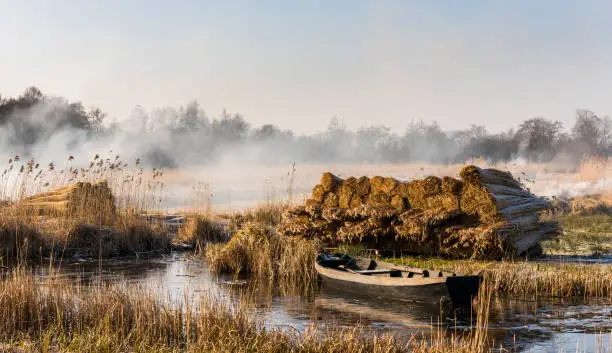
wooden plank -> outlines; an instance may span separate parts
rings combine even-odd
[[[374,270],[358,270],[353,272],[364,275],[368,275],[385,274],[400,273],[403,271],[391,269],[376,269]]]

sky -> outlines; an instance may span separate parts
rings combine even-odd
[[[149,108],[184,105],[195,98],[209,116],[218,116],[222,109],[240,113],[255,126],[270,123],[301,133],[323,131],[333,116],[343,119],[348,128],[384,124],[401,133],[411,120],[438,121],[445,130],[462,129],[472,124],[485,125],[491,133],[508,129],[526,119],[541,116],[572,125],[575,109],[589,109],[601,115],[612,115],[612,101],[609,94],[612,82],[612,5],[609,1],[527,0],[502,1],[406,0],[308,0],[293,1],[271,0],[196,1],[124,0],[87,1],[75,0],[0,0],[0,95],[17,96],[29,86],[37,86],[44,92],[102,108],[111,119],[124,120],[137,105]]]

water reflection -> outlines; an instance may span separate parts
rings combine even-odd
[[[159,294],[162,299],[174,305],[196,300],[204,294],[214,295],[218,298],[235,301],[248,292],[248,300],[259,317],[267,326],[291,330],[302,331],[314,325],[320,326],[351,327],[359,325],[375,332],[389,332],[400,339],[421,334],[427,336],[431,331],[443,327],[450,331],[470,329],[475,318],[468,316],[460,317],[448,314],[435,305],[427,306],[419,304],[353,295],[323,287],[315,293],[307,295],[277,295],[276,289],[263,285],[255,285],[247,279],[212,275],[201,260],[193,259],[187,254],[175,253],[163,258],[135,260],[115,260],[105,261],[101,264],[96,261],[67,264],[57,267],[41,267],[36,270],[43,279],[53,277],[85,285],[101,281],[124,281],[128,283],[137,283]],[[609,301],[594,301],[586,302],[582,299],[561,300],[555,299],[526,300],[513,298],[496,297],[492,300],[488,334],[499,344],[526,352],[591,351],[604,352],[611,351],[612,307]]]

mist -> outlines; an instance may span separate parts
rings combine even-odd
[[[444,131],[437,122],[407,120],[405,131],[397,131],[382,125],[364,126],[355,130],[347,129],[344,120],[332,117],[326,127],[312,127],[322,132],[298,134],[272,124],[254,126],[242,115],[224,110],[218,116],[210,116],[195,100],[179,107],[146,108],[138,106],[127,116],[113,122],[99,109],[59,97],[47,96],[33,86],[17,97],[0,97],[0,158],[7,160],[17,155],[23,160],[34,160],[42,164],[60,163],[70,156],[76,167],[86,166],[95,154],[111,158],[118,156],[132,167],[137,159],[142,167],[182,171],[207,170],[196,179],[183,176],[175,190],[175,198],[186,198],[186,189],[203,178],[214,183],[218,202],[228,203],[232,200],[262,200],[272,193],[281,193],[286,183],[286,172],[293,163],[299,165],[324,165],[331,169],[341,166],[420,163],[447,165],[482,160],[492,165],[503,163],[546,163],[566,170],[577,167],[584,158],[608,158],[612,150],[612,123],[610,117],[601,117],[589,110],[575,110],[575,125],[566,127],[558,121],[541,117],[528,118],[511,130],[499,133],[490,133],[485,126],[466,126],[464,130]],[[242,181],[231,179],[236,174],[255,178],[245,190]],[[296,191],[306,193],[316,176],[312,176]]]
[[[108,121],[104,113],[95,108],[84,108],[84,104],[57,97],[49,97],[33,86],[17,98],[0,98],[0,144],[4,157],[18,154],[44,162],[60,160],[69,155],[85,161],[95,154],[119,154],[125,160],[141,159],[146,167],[165,168],[184,168],[215,165],[274,165],[296,163],[403,163],[418,162],[448,164],[465,162],[475,158],[484,159],[491,163],[504,162],[520,159],[529,162],[550,162],[557,159],[562,163],[579,163],[584,156],[608,157],[612,149],[612,124],[609,117],[601,117],[587,110],[577,110],[575,126],[565,127],[558,121],[537,117],[526,119],[514,129],[496,134],[488,133],[486,126],[467,126],[464,130],[443,131],[437,122],[408,121],[404,131],[396,131],[381,125],[364,126],[356,130],[348,129],[343,120],[332,117],[322,132],[298,135],[293,132],[271,124],[253,126],[241,114],[223,111],[217,116],[209,116],[195,100],[180,107],[151,108],[135,107],[130,115],[118,121]]]

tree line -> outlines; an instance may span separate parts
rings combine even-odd
[[[171,167],[183,164],[201,164],[212,163],[229,154],[245,154],[256,161],[265,163],[308,162],[362,162],[369,163],[392,162],[415,162],[448,163],[463,162],[472,158],[481,158],[493,162],[511,161],[520,158],[530,162],[549,162],[561,156],[577,161],[586,156],[609,157],[612,151],[612,120],[606,116],[600,116],[588,110],[577,110],[574,125],[566,129],[561,122],[539,117],[530,118],[520,123],[516,128],[500,133],[490,133],[485,126],[473,125],[463,130],[443,131],[437,122],[409,121],[404,132],[398,133],[382,125],[364,126],[354,131],[347,128],[341,119],[332,118],[324,132],[300,135],[271,124],[253,126],[241,115],[224,111],[217,117],[209,117],[195,100],[178,109],[167,107],[149,111],[137,106],[126,120],[108,123],[106,115],[99,108],[86,108],[82,103],[45,95],[37,88],[31,87],[18,97],[0,97],[0,144],[4,149],[11,148],[27,152],[32,146],[47,142],[57,132],[76,131],[83,133],[88,140],[97,141],[119,138],[141,141],[145,159],[158,166]],[[69,148],[78,148],[78,143],[67,143]]]

